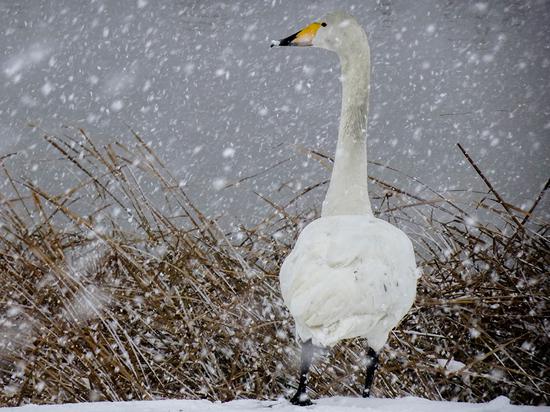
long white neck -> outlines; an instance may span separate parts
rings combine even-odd
[[[367,160],[366,129],[367,125],[370,63],[370,53],[368,43],[365,38],[364,42],[359,42],[353,51],[340,56],[340,60],[342,72],[342,107],[337,146],[331,179],[325,200],[324,199],[321,216],[346,215],[361,215],[372,214],[368,191]]]

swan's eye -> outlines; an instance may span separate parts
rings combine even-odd
[[[327,23],[326,22],[322,22],[321,25],[322,27],[326,27],[327,25]]]

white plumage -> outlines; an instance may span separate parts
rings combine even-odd
[[[307,377],[312,359],[312,345],[329,347],[344,339],[359,337],[366,338],[370,347],[363,396],[369,396],[378,360],[378,354],[386,342],[389,334],[411,307],[415,299],[417,275],[413,247],[408,237],[399,229],[373,215],[368,193],[366,128],[367,124],[370,63],[370,51],[366,33],[353,17],[341,12],[336,12],[288,37],[272,44],[272,46],[315,46],[335,52],[339,56],[342,73],[342,107],[337,146],[331,179],[320,218],[312,222],[302,230],[294,248],[281,267],[280,282],[283,298],[295,321],[297,335],[302,342],[302,348],[299,384],[296,393],[291,399],[292,404],[305,406],[311,404],[306,391]]]
[[[297,333],[303,343],[311,339],[316,346],[331,346],[345,338],[366,337],[370,347],[377,352],[383,347],[392,328],[396,326],[412,305],[416,294],[416,265],[411,241],[401,230],[382,220],[374,218],[368,194],[366,129],[367,123],[370,63],[370,51],[366,34],[354,18],[344,13],[330,13],[321,23],[315,23],[295,35],[281,41],[281,45],[312,45],[336,52],[339,57],[342,70],[342,109],[335,160],[329,188],[323,206],[322,217],[309,224],[301,233],[293,250],[284,263],[280,272],[281,287],[284,300],[295,320]]]
[[[413,248],[409,238],[400,230],[385,221],[366,215],[340,215],[319,218],[311,223],[302,231],[292,252],[286,259],[280,271],[280,279],[283,298],[295,320],[297,333],[303,342],[311,339],[317,346],[334,346],[339,340],[356,337],[365,337],[372,348],[378,352],[386,342],[389,332],[409,310],[415,298],[417,276]]]

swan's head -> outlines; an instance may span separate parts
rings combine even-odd
[[[276,46],[312,46],[325,49],[344,55],[355,50],[358,45],[363,45],[367,40],[366,33],[353,16],[341,11],[337,11],[329,14],[318,21],[313,23],[294,34],[281,40],[272,42],[271,47]]]

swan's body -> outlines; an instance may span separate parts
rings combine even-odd
[[[311,45],[335,51],[340,58],[343,88],[342,109],[334,167],[320,218],[309,224],[301,233],[293,250],[283,263],[280,273],[281,288],[284,300],[295,320],[297,334],[301,341],[320,346],[332,346],[342,339],[363,337],[367,339],[374,360],[385,343],[389,333],[399,322],[412,306],[416,293],[416,265],[411,241],[402,231],[388,223],[373,216],[368,194],[366,130],[368,107],[370,52],[366,34],[353,17],[339,12],[328,15],[321,23],[314,23],[298,33],[280,41],[277,45]],[[301,381],[293,403],[308,404],[309,400],[302,401],[305,391],[305,378],[311,357],[303,350]],[[365,392],[367,397],[374,372],[374,365],[368,371]]]
[[[303,230],[292,252],[284,262],[280,275],[281,287],[284,300],[295,320],[297,333],[302,341],[312,340],[317,346],[332,346],[342,339],[361,337],[367,338],[369,346],[377,352],[383,347],[390,331],[409,310],[415,297],[416,277],[412,244],[403,232],[390,224],[371,215],[344,215],[323,217],[312,222]]]

